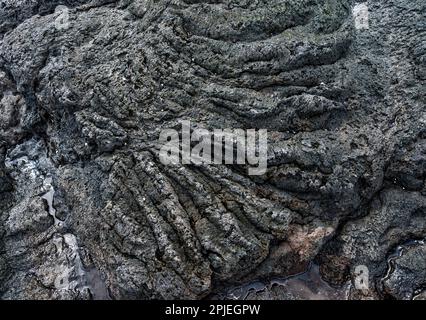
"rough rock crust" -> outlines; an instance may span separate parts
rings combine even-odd
[[[353,9],[357,4],[351,0],[120,0],[69,1],[0,0],[0,297],[6,299],[122,299],[179,298],[198,299],[222,296],[236,286],[245,285],[252,299],[321,298],[321,291],[295,296],[290,290],[301,283],[277,282],[266,291],[246,284],[278,278],[284,279],[307,271],[318,281],[310,281],[326,291],[325,298],[342,298],[329,290],[345,290],[345,299],[421,298],[426,288],[425,260],[426,214],[425,186],[426,150],[425,82],[426,78],[426,4],[424,0],[367,0],[369,28],[355,28]],[[177,128],[183,118],[205,128],[253,128],[269,130],[268,173],[258,177],[247,175],[245,166],[163,166],[158,158],[158,135],[163,128]],[[369,269],[369,289],[361,291],[354,287],[354,269],[361,264]],[[59,4],[68,7],[68,22],[60,25],[63,12],[55,10]]]

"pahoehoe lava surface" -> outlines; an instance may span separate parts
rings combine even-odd
[[[321,298],[376,299],[417,299],[426,296],[426,201],[425,196],[426,140],[425,89],[426,71],[426,2],[422,0],[370,0],[363,3],[368,9],[368,28],[356,28],[354,9],[358,4],[351,0],[105,0],[82,1],[0,0],[0,298],[7,299],[200,299],[225,296],[234,287],[248,288],[247,296],[253,299]],[[162,129],[179,128],[182,119],[204,128],[268,129],[268,171],[262,176],[249,176],[244,165],[163,165],[159,160],[159,135]],[[369,289],[356,289],[356,267],[365,266],[369,272]],[[301,297],[291,292],[312,273],[318,290],[310,286]],[[63,11],[54,10],[61,4],[67,8],[67,23],[61,24]],[[261,282],[267,290],[257,290]]]

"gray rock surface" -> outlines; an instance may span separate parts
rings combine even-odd
[[[351,299],[420,298],[426,287],[425,245],[405,245],[426,238],[425,170],[426,166],[426,4],[424,0],[368,0],[368,18],[359,15],[360,4],[351,0],[120,0],[65,1],[0,0],[0,298],[5,299],[198,299],[222,296],[237,286],[253,287],[248,296],[253,299],[347,298]],[[245,165],[188,165],[164,166],[159,160],[159,134],[163,129],[178,128],[182,118],[204,128],[245,128],[268,129],[268,172],[261,176],[248,176]],[[360,290],[355,287],[357,266],[369,268],[369,289]],[[268,292],[256,289],[256,283],[267,284],[278,279]],[[396,247],[403,246],[403,254],[395,256]],[[303,288],[303,293],[294,293],[292,288]],[[314,261],[318,272],[310,271]],[[302,280],[292,276],[306,274]]]

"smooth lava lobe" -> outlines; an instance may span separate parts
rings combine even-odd
[[[219,298],[242,300],[256,298],[254,297],[258,294],[266,295],[273,299],[276,295],[279,299],[288,300],[342,300],[348,298],[349,288],[349,284],[339,288],[335,288],[331,286],[321,278],[319,271],[319,267],[312,263],[306,272],[286,278],[275,278],[266,283],[260,281],[256,281],[246,285],[233,288]]]

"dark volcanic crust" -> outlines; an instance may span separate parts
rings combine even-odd
[[[323,278],[334,285],[349,284],[348,298],[386,298],[410,299],[426,288],[426,245],[421,241],[409,246],[407,242],[426,238],[425,159],[426,4],[424,0],[368,0],[369,29],[355,28],[353,11],[355,0],[222,0],[214,1],[176,0],[66,1],[0,0],[0,297],[4,299],[96,299],[205,298],[250,281],[290,276],[305,271],[314,260]],[[164,166],[158,159],[158,137],[161,129],[176,128],[183,119],[205,128],[269,129],[268,172],[261,176],[248,176],[245,166]],[[355,268],[361,264],[369,267],[370,289],[361,292],[353,286]],[[255,295],[250,298],[293,298],[288,288],[277,286],[269,296]],[[68,20],[61,24],[63,12],[54,9],[60,4],[68,7]],[[402,249],[398,255],[393,254],[399,245]]]

